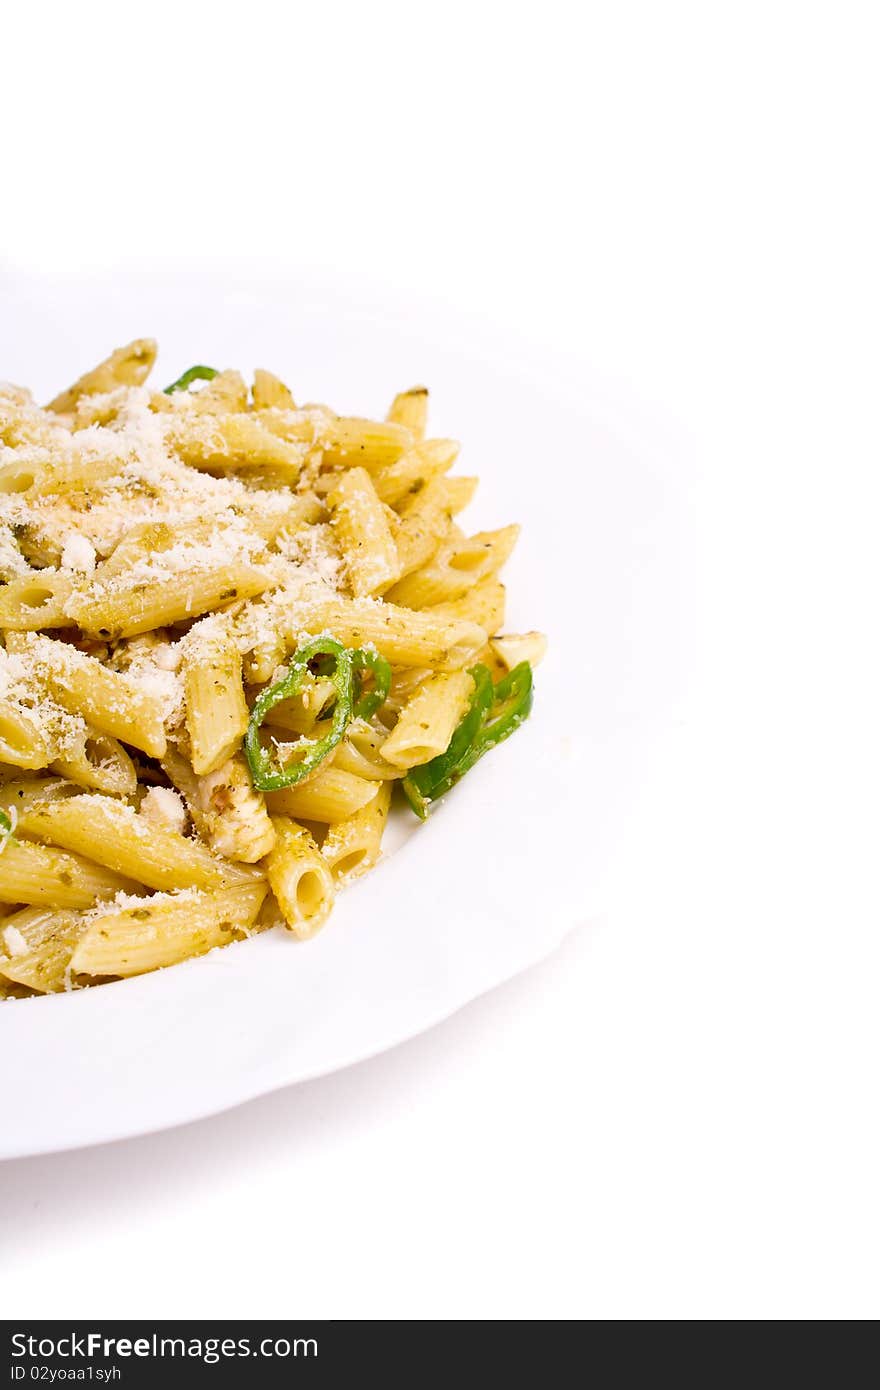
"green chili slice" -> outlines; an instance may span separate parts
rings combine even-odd
[[[358,689],[353,711],[353,718],[369,720],[385,701],[390,690],[391,680],[391,667],[387,660],[377,652],[365,649],[356,649],[351,653],[353,670],[356,674]],[[374,689],[364,696],[360,675],[366,669],[372,673],[374,681]]]
[[[0,808],[0,852],[1,854],[9,843],[15,843],[14,833],[16,814],[14,808],[12,818],[4,811]]]
[[[456,729],[446,751],[428,762],[410,769],[402,783],[404,793],[413,811],[422,819],[426,818],[429,804],[454,785],[463,773],[459,770],[490,710],[494,695],[491,673],[480,663],[468,671],[474,682],[474,690],[469,707]]]
[[[533,703],[532,669],[528,662],[521,662],[493,687],[490,672],[481,664],[470,670],[475,686],[469,709],[457,727],[447,750],[422,766],[410,769],[402,784],[409,805],[422,820],[426,818],[429,805],[450,790],[482,756],[510,736],[527,718]]]
[[[262,692],[255,703],[244,742],[244,749],[255,788],[264,791],[278,790],[295,785],[316,769],[340,742],[353,718],[369,719],[387,697],[391,681],[390,664],[376,652],[359,649],[347,649],[333,637],[323,636],[313,639],[297,650],[283,679]],[[335,691],[329,730],[318,740],[302,739],[303,756],[285,766],[280,766],[270,750],[262,745],[259,738],[260,728],[270,710],[279,703],[298,694],[311,666],[318,659],[322,660],[320,674],[330,680]],[[364,695],[361,689],[361,674],[364,670],[372,673],[375,687]]]
[[[194,365],[188,369],[175,381],[164,389],[164,394],[171,394],[188,388],[192,382],[199,380],[209,381],[218,375],[217,369],[203,365]]]
[[[291,661],[287,675],[280,681],[261,692],[254,706],[244,742],[244,749],[255,788],[262,791],[279,790],[296,784],[316,769],[341,740],[352,717],[354,672],[351,652],[333,638],[322,636],[312,640],[297,650]],[[319,656],[333,658],[333,669],[327,674],[337,692],[329,730],[318,740],[303,740],[304,757],[285,767],[278,765],[271,752],[260,743],[259,730],[266,716],[276,704],[297,695],[309,671],[309,662]]]

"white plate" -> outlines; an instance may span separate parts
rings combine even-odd
[[[590,379],[554,372],[511,339],[435,307],[396,303],[366,290],[222,283],[189,274],[101,283],[26,281],[7,273],[1,280],[0,374],[50,395],[113,346],[137,335],[160,338],[160,384],[193,361],[275,369],[291,382],[299,399],[323,400],[350,413],[381,414],[396,389],[424,380],[432,387],[432,430],[464,441],[460,470],[481,475],[481,491],[467,519],[474,529],[518,519],[525,525],[520,548],[508,570],[509,628],[546,628],[551,653],[537,673],[535,713],[521,732],[483,762],[420,828],[412,820],[379,870],[342,896],[326,929],[308,945],[271,933],[170,970],[98,989],[0,1006],[0,1051],[5,1065],[0,1157],[46,1152],[124,1137],[193,1120],[278,1087],[342,1067],[409,1038],[552,951],[568,929],[604,908],[610,870],[621,861],[625,827],[657,729],[675,697],[681,675],[682,526],[674,450]]]

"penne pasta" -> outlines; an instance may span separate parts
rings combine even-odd
[[[456,727],[467,709],[473,690],[473,679],[465,672],[434,675],[427,679],[403,708],[393,731],[381,745],[381,755],[386,762],[404,770],[427,762],[446,750]]]
[[[483,532],[463,541],[453,537],[437,550],[432,560],[422,568],[406,576],[388,592],[389,601],[419,609],[460,598],[475,584],[496,574],[512,553],[520,528],[514,525],[492,532]]]
[[[54,993],[68,988],[70,960],[84,928],[84,917],[74,911],[54,908],[28,907],[4,918],[0,924],[0,978],[38,993]]]
[[[211,892],[189,891],[156,895],[136,905],[98,910],[91,915],[73,952],[70,963],[72,970],[83,975],[129,977],[169,966],[227,944],[245,933],[258,914],[266,893],[266,883],[258,882],[228,887]]]
[[[132,676],[114,671],[93,658],[64,643],[36,634],[7,634],[7,650],[31,661],[36,677],[56,701],[65,709],[84,718],[99,731],[157,758],[164,753],[166,745],[163,711],[159,700],[142,689]]]
[[[372,646],[394,665],[415,666],[429,665],[441,670],[456,670],[466,665],[485,644],[486,631],[473,623],[438,619],[384,602],[367,599],[328,598],[324,600],[292,605],[279,611],[279,628],[290,647],[294,647],[302,633],[332,632],[345,646]]]
[[[271,815],[282,814],[300,819],[322,823],[332,823],[346,819],[364,806],[377,795],[381,784],[377,781],[369,781],[331,765],[312,778],[287,789],[266,793],[266,803]]]
[[[18,826],[21,834],[90,858],[128,879],[155,889],[172,889],[176,887],[215,888],[237,879],[234,866],[226,865],[207,848],[172,830],[153,825],[137,816],[133,808],[113,798],[97,794],[85,793],[79,797],[35,806],[20,816]]]
[[[373,868],[381,855],[381,842],[387,820],[391,798],[391,785],[386,783],[369,803],[344,821],[338,822],[331,827],[321,847],[321,854],[338,885],[343,885]]]
[[[196,364],[161,391],[146,384],[157,353],[152,339],[138,339],[112,353],[42,408],[24,388],[0,384],[0,1000],[56,993],[160,969],[272,928],[307,939],[328,919],[336,891],[376,865],[394,797],[422,818],[476,761],[518,727],[532,706],[532,668],[544,653],[540,633],[504,634],[505,591],[497,576],[517,537],[516,526],[465,536],[455,521],[473,497],[478,479],[452,473],[460,448],[451,438],[427,439],[428,390],[420,385],[395,395],[384,421],[338,414],[323,404],[298,405],[285,379],[260,367],[249,383],[239,371]]]
[[[52,845],[35,844],[23,837],[22,822],[26,817],[19,817],[16,836],[6,841],[0,864],[0,901],[63,908],[83,908],[91,906],[96,900],[110,898],[119,892],[138,891],[136,882],[79,854],[67,852]]]
[[[147,378],[156,358],[157,346],[153,339],[137,339],[122,348],[117,349],[96,367],[82,376],[69,388],[53,399],[46,408],[54,413],[65,413],[72,410],[82,396],[106,393],[121,385],[130,386],[140,386]]]
[[[333,527],[346,563],[351,591],[357,597],[369,596],[387,589],[402,572],[397,550],[383,506],[365,469],[356,466],[342,474],[328,499]]]
[[[417,386],[396,395],[388,412],[387,421],[404,426],[417,441],[424,438],[427,421],[429,393],[427,387]]]
[[[193,770],[200,775],[214,772],[229,760],[240,746],[250,718],[242,682],[242,656],[231,635],[221,631],[185,643],[183,682],[187,731],[189,735]]]
[[[286,816],[274,817],[276,844],[268,857],[266,866],[267,878],[287,926],[299,939],[306,939],[314,934],[326,920],[333,905],[334,887],[332,875],[310,833]]]

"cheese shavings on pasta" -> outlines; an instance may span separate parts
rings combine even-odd
[[[477,480],[450,475],[459,450],[454,441],[426,438],[428,392],[421,386],[397,394],[383,420],[341,415],[322,405],[299,405],[282,379],[260,368],[249,385],[238,371],[193,367],[162,392],[148,382],[158,350],[151,339],[138,339],[115,352],[42,407],[24,387],[0,385],[0,999],[79,989],[175,964],[269,929],[305,940],[326,922],[337,892],[376,863],[396,784],[420,815],[528,714],[532,683],[521,672],[544,652],[541,634],[503,634],[504,589],[498,577],[519,528],[466,534],[457,523]]]

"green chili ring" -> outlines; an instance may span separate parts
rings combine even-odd
[[[218,375],[218,371],[212,367],[201,365],[194,365],[185,371],[179,378],[164,389],[164,394],[170,394],[187,389],[192,382],[199,380],[209,381]]]
[[[408,803],[421,820],[426,818],[429,804],[447,791],[464,774],[459,769],[479,732],[492,705],[494,692],[490,671],[480,663],[468,671],[474,682],[474,690],[469,707],[453,734],[447,750],[427,763],[410,769],[401,784]]]
[[[16,843],[14,832],[15,828],[16,814],[14,809],[11,817],[4,811],[0,808],[0,854],[6,848],[7,844]]]
[[[352,653],[334,638],[323,636],[315,638],[297,650],[291,661],[288,673],[282,680],[261,692],[254,706],[244,742],[244,749],[255,788],[262,791],[280,790],[295,785],[315,770],[340,742],[352,718],[354,675]],[[259,741],[259,730],[266,716],[275,705],[296,695],[309,672],[308,663],[317,656],[332,657],[335,667],[329,677],[336,691],[336,700],[329,729],[323,737],[312,744],[307,754],[299,762],[274,770],[272,755]]]
[[[353,672],[358,680],[359,688],[353,711],[353,718],[369,720],[372,716],[385,701],[389,693],[392,678],[391,667],[387,660],[377,652],[365,649],[357,649],[351,652]],[[362,670],[370,670],[374,679],[374,690],[366,695],[361,692],[359,677]]]
[[[469,709],[457,727],[447,750],[426,764],[410,769],[402,784],[405,796],[414,812],[422,819],[426,818],[429,805],[450,790],[482,756],[510,736],[527,718],[533,703],[532,667],[523,661],[493,687],[490,673],[485,666],[479,665],[469,670],[476,686]]]

